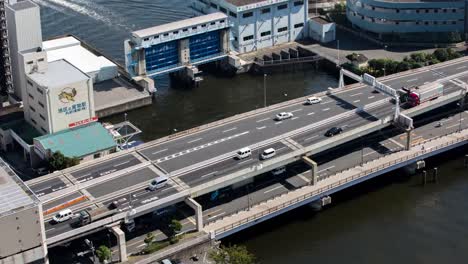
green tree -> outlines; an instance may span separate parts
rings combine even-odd
[[[147,233],[145,238],[144,240],[144,244],[145,242],[148,246],[149,245],[154,241],[155,237],[153,233],[151,232],[149,233]]]
[[[176,236],[174,235],[178,233],[182,230],[182,225],[179,220],[173,219],[170,224],[169,227],[170,227],[172,236]]]
[[[427,58],[426,57],[426,53],[420,52],[416,53],[413,53],[410,55],[411,59],[415,61],[416,62],[426,62]]]
[[[410,69],[410,63],[406,61],[403,61],[399,63],[397,68],[398,72],[405,71]]]
[[[219,250],[210,252],[210,256],[216,264],[255,264],[255,256],[249,252],[245,246],[240,246],[234,245],[229,247],[221,246]]]
[[[96,254],[98,258],[101,263],[104,263],[104,261],[109,260],[110,260],[112,255],[111,251],[107,246],[103,245],[102,245],[96,250]]]
[[[440,49],[436,49],[433,54],[434,54],[434,55],[437,59],[438,60],[442,62],[447,61],[449,59],[449,55],[446,49],[438,48]]]
[[[58,152],[53,153],[51,158],[49,160],[49,164],[51,168],[53,171],[58,170],[62,170],[79,164],[80,160],[79,159],[75,157],[71,158],[64,156],[60,151],[56,151]]]

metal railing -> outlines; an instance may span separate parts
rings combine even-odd
[[[259,219],[265,216],[281,210],[290,206],[304,201],[320,194],[331,190],[345,184],[374,173],[385,169],[397,164],[405,162],[428,153],[436,151],[458,143],[464,141],[468,141],[468,136],[464,136],[441,144],[428,149],[424,149],[397,159],[393,160],[370,169],[368,169],[357,174],[346,178],[313,191],[263,211],[226,226],[215,230],[215,235],[218,235],[248,223]],[[286,194],[281,194],[261,203],[263,203],[275,199]],[[437,140],[445,136],[441,136],[428,141]],[[359,167],[358,166],[348,169],[349,170]],[[387,157],[387,155],[378,159],[377,160]],[[344,171],[342,171],[335,174],[335,176]],[[308,185],[301,188],[309,187]],[[461,133],[460,131],[455,133]]]
[[[260,66],[270,66],[284,64],[292,63],[297,62],[312,62],[317,61],[323,59],[323,57],[318,55],[313,56],[303,57],[298,58],[294,58],[275,60],[266,60],[268,61],[262,60],[256,60],[255,63]]]

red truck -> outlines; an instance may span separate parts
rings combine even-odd
[[[444,90],[443,85],[437,82],[427,84],[410,88],[402,88],[406,93],[406,102],[412,107],[419,105],[423,103],[437,98],[443,95]]]

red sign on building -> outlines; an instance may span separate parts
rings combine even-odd
[[[69,124],[69,128],[72,128],[83,125],[93,122],[98,121],[98,119],[96,116],[88,119],[87,119],[79,121],[72,123]]]

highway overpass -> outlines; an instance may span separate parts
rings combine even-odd
[[[229,185],[302,158],[302,156],[320,152],[390,125],[394,106],[385,96],[379,93],[373,93],[370,87],[363,85],[355,85],[342,89],[338,89],[327,94],[321,93],[323,100],[321,104],[306,106],[302,98],[230,118],[148,143],[133,150],[120,153],[116,155],[27,182],[28,186],[37,194],[44,203],[45,218],[49,220],[55,209],[67,206],[75,211],[96,206],[105,206],[118,198],[127,198],[127,203],[121,206],[122,212],[104,220],[79,228],[74,228],[68,223],[53,225],[46,223],[47,242],[52,245],[98,229],[128,217],[134,217],[158,208]],[[406,114],[414,116],[460,99],[460,91],[468,80],[468,72],[463,72],[468,66],[466,59],[456,61],[393,76],[387,78],[382,82],[394,88],[443,80],[444,88],[444,96],[429,103],[407,110]],[[168,175],[171,179],[169,186],[154,192],[146,191],[147,183],[158,175]],[[243,146],[250,146],[254,151],[251,159],[239,161],[233,159],[235,151]],[[276,158],[263,162],[258,161],[259,151],[272,146],[278,151]],[[341,135],[330,139],[324,137],[324,132],[331,127],[337,125],[343,126],[346,132]],[[276,123],[273,119],[275,114],[282,111],[294,112],[294,118]],[[130,206],[136,210],[133,215],[129,215],[128,210]]]

